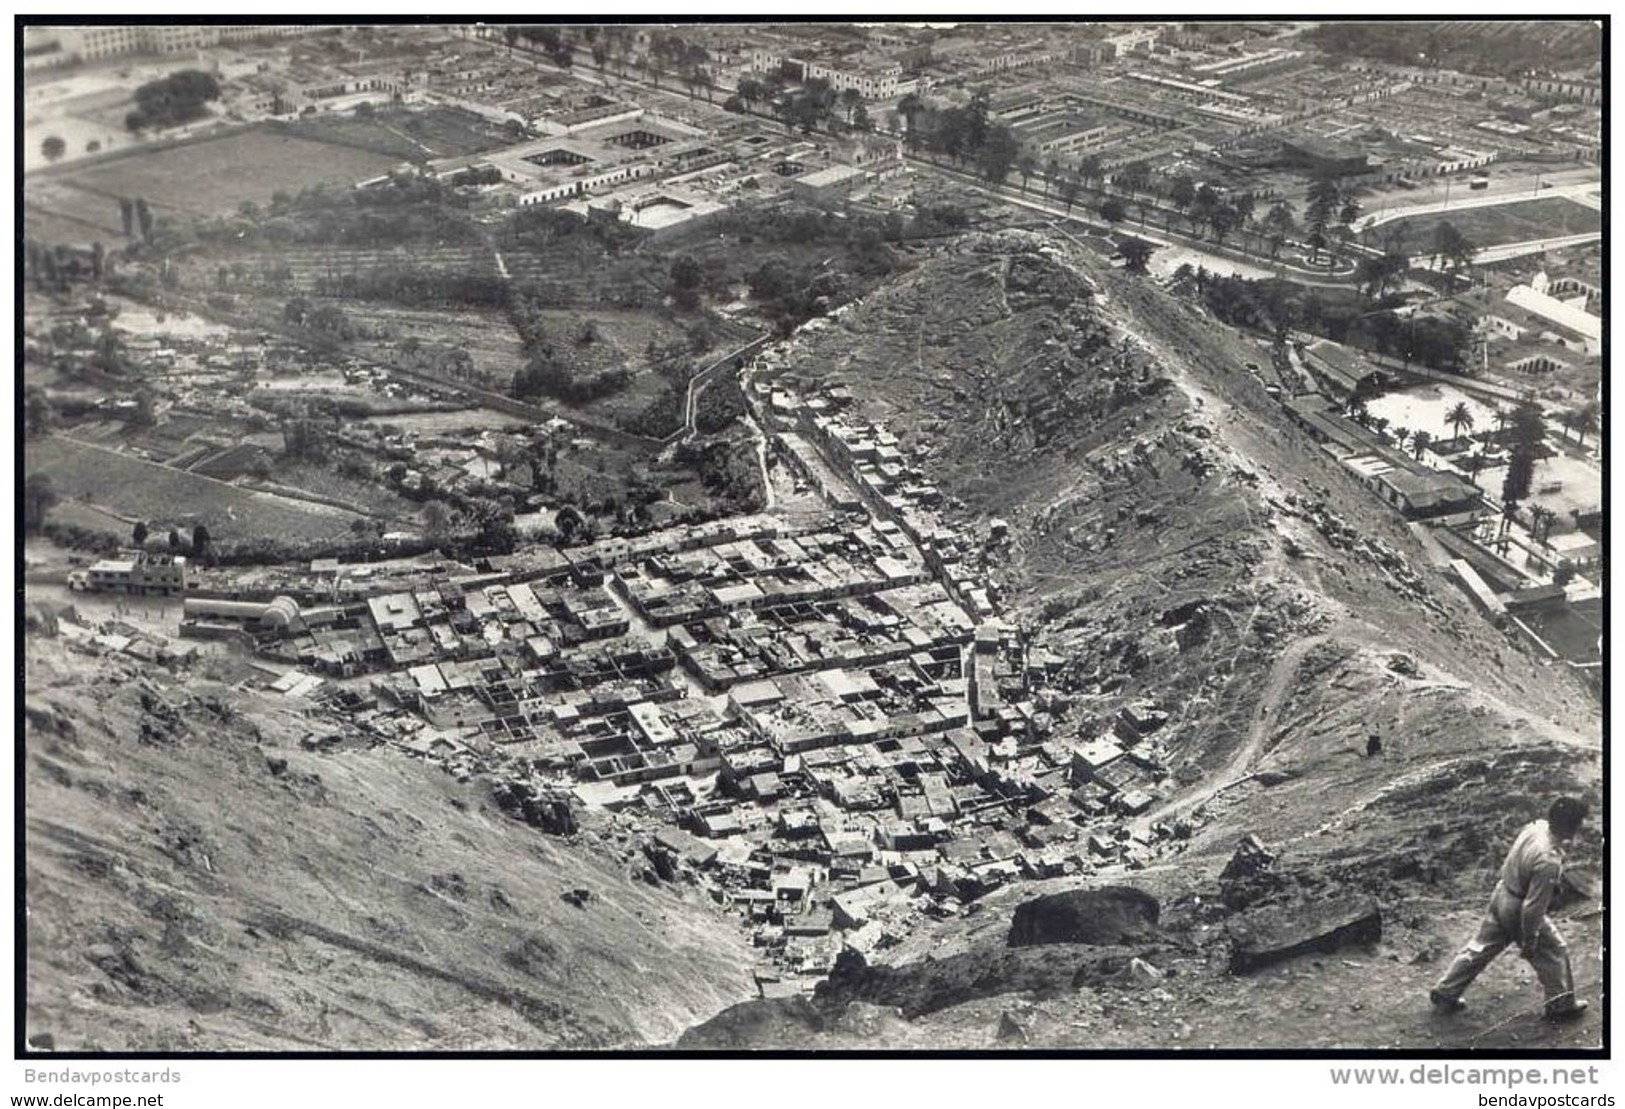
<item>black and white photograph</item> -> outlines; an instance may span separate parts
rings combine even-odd
[[[1607,1105],[1605,716],[1605,17],[1087,19],[535,16],[16,17],[15,1093],[140,1095],[126,1105],[363,1104],[331,1092],[162,1086],[213,1059],[341,1060],[392,1071],[394,1104],[440,1104],[400,1061],[594,1056],[727,1078],[734,1058],[1139,1058],[1136,1082],[1188,1060],[1320,1060],[1294,1096],[1438,1105],[1533,1092]],[[1533,1090],[1482,1077],[1514,1056]],[[93,1091],[77,1068],[138,1075]]]

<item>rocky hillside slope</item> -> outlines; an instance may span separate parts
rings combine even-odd
[[[788,362],[804,387],[847,385],[869,418],[885,422],[959,501],[962,526],[982,535],[992,515],[1010,521],[1009,546],[987,546],[984,571],[1002,582],[1007,610],[1062,662],[1053,685],[1072,706],[1065,728],[1104,729],[1125,703],[1149,700],[1169,714],[1165,743],[1186,787],[1142,819],[1180,825],[1178,845],[1147,870],[1091,877],[1143,887],[1165,906],[1159,942],[1035,954],[1005,948],[1014,906],[1044,887],[1078,887],[1079,879],[1006,888],[961,920],[923,931],[883,956],[887,969],[847,967],[810,1003],[735,1010],[684,1037],[687,1046],[791,1046],[803,1035],[841,1047],[867,1022],[890,1027],[885,1046],[1365,1046],[1540,1042],[1596,1044],[1596,1026],[1563,1032],[1495,1023],[1535,996],[1527,965],[1508,957],[1486,977],[1484,1018],[1430,1024],[1424,993],[1440,962],[1472,929],[1505,843],[1560,790],[1599,798],[1601,726],[1595,702],[1563,669],[1546,667],[1475,613],[1429,557],[1423,538],[1293,426],[1247,364],[1268,364],[1270,352],[1149,283],[1069,254],[1066,243],[1009,234],[969,238],[868,298],[803,342]],[[1383,932],[1350,953],[1232,975],[1233,931],[1256,909],[1281,927],[1312,926],[1313,906],[1330,902],[1375,906]],[[1226,903],[1218,879],[1245,834],[1264,836],[1271,876]],[[1590,915],[1570,928],[1578,969],[1595,994],[1601,930]],[[1593,835],[1573,856],[1597,868],[1602,842]],[[1382,739],[1382,755],[1364,755],[1372,733]]]
[[[89,658],[40,633],[29,639],[24,757],[28,968],[26,1033],[62,1050],[163,1051],[612,1048],[667,1042],[682,1029],[754,993],[740,932],[696,899],[636,881],[589,826],[569,842],[544,835],[498,812],[485,785],[465,783],[389,749],[309,753],[298,745],[307,728],[292,702],[195,673],[180,675],[120,657]],[[561,897],[576,888],[592,893],[581,908]]]

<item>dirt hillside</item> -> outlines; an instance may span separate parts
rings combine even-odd
[[[30,638],[26,679],[28,1035],[49,1034],[58,1050],[302,1050],[611,1048],[661,1042],[753,992],[739,931],[697,901],[635,881],[588,827],[570,841],[548,837],[498,812],[485,785],[464,782],[388,749],[310,753],[298,747],[306,723],[291,700],[115,657],[90,659],[41,634]],[[564,902],[561,894],[578,888],[592,891],[584,908]]]

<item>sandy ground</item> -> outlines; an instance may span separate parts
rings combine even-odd
[[[1389,419],[1391,428],[1425,429],[1437,440],[1452,438],[1456,432],[1443,418],[1458,402],[1465,403],[1475,419],[1469,433],[1495,428],[1494,407],[1446,384],[1426,384],[1384,394],[1367,403],[1371,414]],[[1602,503],[1602,469],[1587,461],[1560,455],[1538,462],[1535,474],[1534,501],[1566,517],[1571,509],[1593,510]],[[1485,468],[1478,476],[1477,485],[1498,498],[1506,472],[1506,466]],[[1431,454],[1427,460],[1439,463]]]
[[[1233,275],[1251,279],[1268,279],[1274,277],[1273,273],[1263,268],[1181,246],[1169,246],[1157,249],[1148,263],[1148,269],[1155,276],[1162,278],[1170,277],[1181,264],[1205,267],[1209,272],[1221,275]]]
[[[1454,437],[1455,431],[1445,420],[1445,416],[1458,402],[1465,403],[1474,420],[1467,433],[1480,432],[1495,427],[1494,406],[1445,384],[1426,384],[1386,393],[1369,401],[1367,407],[1372,415],[1388,419],[1392,428],[1401,426],[1413,430],[1427,430],[1436,440]]]

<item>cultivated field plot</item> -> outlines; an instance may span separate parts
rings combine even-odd
[[[421,277],[428,274],[495,279],[498,274],[494,252],[481,246],[441,246],[417,245],[381,249],[290,247],[281,249],[240,251],[214,246],[195,256],[189,263],[208,285],[218,286],[220,269],[226,269],[230,289],[269,288],[279,293],[323,293],[336,282],[353,281],[362,289],[394,274]]]
[[[24,189],[24,233],[31,238],[47,243],[87,243],[99,240],[110,246],[123,240],[118,200],[77,187],[73,182],[58,178],[35,178],[28,181]]]
[[[1435,229],[1440,222],[1449,222],[1473,244],[1479,248],[1600,231],[1601,212],[1565,198],[1544,198],[1500,205],[1470,208],[1403,219],[1375,229],[1371,238],[1386,240],[1397,229],[1402,229],[1405,252],[1415,255],[1429,253]]]
[[[507,430],[531,427],[529,421],[488,409],[472,408],[386,415],[369,418],[368,422],[373,425],[422,437],[489,430]]]
[[[269,479],[280,485],[311,494],[313,498],[346,506],[375,517],[387,517],[399,521],[415,520],[419,507],[384,485],[381,480],[368,480],[348,476],[333,469],[331,463],[298,463],[280,460]]]
[[[25,473],[48,473],[57,492],[65,498],[101,508],[122,518],[169,523],[204,523],[215,540],[228,545],[235,540],[269,536],[288,541],[321,539],[346,535],[357,514],[332,507],[254,492],[142,460],[119,452],[54,436],[29,442],[25,449]]]
[[[298,136],[339,145],[350,146],[387,155],[399,161],[417,161],[476,153],[514,143],[515,139],[511,131],[476,114],[453,107],[437,107],[421,110],[399,108],[379,109],[369,117],[352,114],[323,116],[298,122],[289,129]]]
[[[461,383],[506,392],[523,360],[519,339],[504,312],[469,308],[451,310],[411,309],[351,300],[333,300],[349,318],[388,337],[379,341],[357,343],[355,348],[380,361],[455,384]],[[458,348],[467,352],[472,361],[472,372],[464,376],[453,372],[430,354],[411,354],[414,346],[426,350],[437,347]]]
[[[257,128],[155,151],[147,151],[53,175],[49,180],[104,198],[102,219],[111,219],[113,229],[118,229],[118,196],[145,197],[156,210],[204,217],[234,211],[244,200],[265,205],[276,191],[296,192],[312,184],[351,184],[385,172],[399,164],[400,159],[368,151],[296,137],[267,128]],[[50,212],[61,210],[50,200],[56,190],[44,190],[40,180],[27,182],[25,200]]]
[[[541,313],[550,337],[574,374],[580,376],[621,368],[636,370],[648,364],[647,349],[651,343],[662,347],[687,341],[687,334],[676,323],[659,312],[606,309],[551,309]],[[589,327],[592,335],[591,342],[584,342]]]
[[[515,285],[535,290],[545,303],[552,305],[633,307],[658,304],[666,294],[663,280],[663,268],[659,259],[643,256],[607,257],[594,246],[565,243],[546,254],[504,247],[501,255]]]

